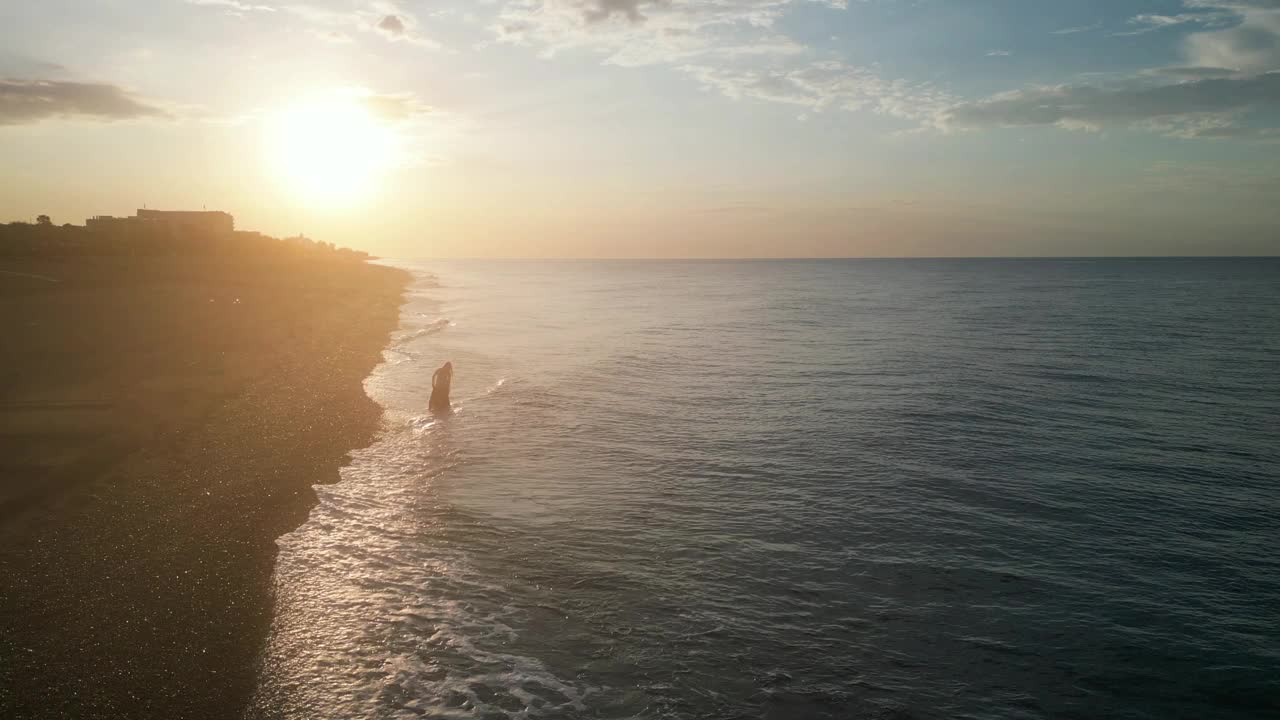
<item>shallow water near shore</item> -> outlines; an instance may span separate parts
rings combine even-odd
[[[365,387],[387,410],[381,438],[355,455],[340,484],[321,487],[308,523],[279,540],[276,616],[252,713],[254,717],[842,718],[1262,718],[1280,712],[1280,517],[1280,458],[1274,436],[1280,409],[1280,261],[1188,259],[706,262],[398,262],[415,273],[399,330]],[[426,413],[432,370],[454,361],[453,416]]]

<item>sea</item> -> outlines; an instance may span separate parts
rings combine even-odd
[[[982,718],[1231,719],[1280,717],[1280,259],[1202,259],[394,262],[414,273],[395,335],[365,387],[386,412],[377,442],[353,453],[339,484],[321,486],[308,522],[279,540],[275,616],[251,716],[286,718]],[[428,413],[432,372],[447,360],[455,365],[451,416]]]

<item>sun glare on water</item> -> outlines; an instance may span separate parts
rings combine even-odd
[[[270,116],[267,125],[267,153],[274,172],[291,192],[307,203],[325,207],[351,205],[367,199],[384,175],[395,163],[399,149],[395,130],[375,116],[359,96],[331,96],[297,103]]]

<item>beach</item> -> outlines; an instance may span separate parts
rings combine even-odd
[[[306,256],[212,257],[0,258],[0,318],[5,332],[0,368],[0,715],[8,718],[101,717],[225,718],[239,715],[253,690],[257,664],[270,622],[275,539],[303,522],[315,501],[312,484],[335,482],[349,452],[372,441],[383,413],[361,387],[395,327],[406,273],[354,260]]]

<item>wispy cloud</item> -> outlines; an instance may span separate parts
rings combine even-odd
[[[774,24],[793,6],[816,3],[839,9],[846,7],[842,0],[741,0],[733,3],[720,0],[688,0],[676,3],[665,0],[513,0],[503,7],[491,28],[500,41],[539,48],[546,57],[573,50],[584,50],[600,54],[608,64],[635,66],[685,62],[702,55],[793,55],[804,48],[773,31]]]
[[[1280,0],[1182,0],[1187,13],[1137,15],[1128,22],[1139,29],[1117,34],[1135,35],[1163,28],[1190,26],[1196,28],[1183,39],[1184,65],[1150,69],[1105,86],[1070,84],[1026,88],[951,106],[936,116],[931,124],[944,130],[1050,126],[1079,130],[1131,128],[1184,139],[1229,138],[1274,139],[1277,133],[1265,115],[1248,124],[1252,111],[1280,109],[1280,4]],[[1094,29],[1090,26],[1056,31],[1065,34]]]
[[[376,93],[368,91],[362,91],[357,95],[370,113],[387,122],[398,122],[403,121],[432,112],[432,108],[410,93]]]
[[[184,0],[188,4],[202,6],[222,8],[234,14],[244,14],[252,12],[276,12],[276,8],[272,6],[243,2],[240,0]]]
[[[1259,108],[1280,108],[1280,72],[1240,78],[1212,78],[1168,85],[1104,88],[1076,85],[1039,87],[1003,93],[984,100],[959,104],[938,115],[937,124],[944,129],[967,129],[1054,126],[1070,129],[1098,130],[1111,127],[1138,127],[1184,138],[1237,137],[1255,134],[1239,127],[1235,121],[1240,113]]]
[[[1218,77],[1229,77],[1239,75],[1237,71],[1219,67],[1181,66],[1155,68],[1144,71],[1144,74],[1169,77],[1184,80],[1189,80]]]
[[[355,8],[345,5],[338,9],[318,3],[295,3],[280,5],[279,9],[312,25],[312,33],[323,40],[342,43],[353,41],[352,33],[369,33],[392,41],[403,42],[431,49],[440,49],[442,45],[422,31],[416,16],[391,0],[374,0],[370,2],[358,3]]]
[[[834,109],[849,111],[867,110],[878,114],[905,119],[919,120],[939,112],[953,100],[929,84],[885,80],[870,69],[851,66],[839,61],[816,61],[785,69],[735,69],[702,65],[688,65],[681,68],[694,76],[703,86],[735,99],[751,99],[797,105],[815,111]]]
[[[500,41],[533,47],[549,58],[571,50],[596,53],[604,63],[622,66],[666,65],[689,74],[705,88],[732,98],[794,105],[813,111],[833,109],[849,111],[864,110],[901,118],[924,118],[946,104],[941,93],[927,84],[885,79],[877,68],[855,66],[824,56],[776,31],[780,19],[800,5],[820,5],[839,12],[847,8],[845,0],[684,0],[514,0],[502,8],[492,29]]]
[[[349,34],[335,29],[317,28],[313,28],[310,33],[315,37],[323,41],[336,44],[348,44],[354,42],[354,38]]]
[[[1051,31],[1051,34],[1058,35],[1067,35],[1088,32],[1102,28],[1102,22],[1100,21],[1089,25],[1069,27]]]
[[[1186,25],[1198,25],[1210,27],[1220,27],[1228,25],[1238,20],[1238,16],[1234,13],[1222,11],[1212,11],[1199,13],[1184,13],[1173,15],[1147,14],[1137,15],[1129,20],[1129,25],[1137,27],[1131,30],[1118,32],[1115,35],[1126,36],[1139,35],[1154,31]]]
[[[1134,128],[1180,138],[1263,137],[1265,129],[1252,128],[1245,117],[1253,109],[1275,106],[1276,76],[1271,72],[1280,68],[1280,0],[1182,0],[1183,11],[1136,14],[1119,34],[1139,34],[1167,28],[1183,28],[1182,65],[1130,73],[1102,86],[1077,83],[1024,88],[986,98],[962,100],[934,84],[894,78],[880,65],[853,65],[830,50],[806,46],[785,34],[783,18],[803,7],[846,11],[848,0],[493,0],[493,13],[484,22],[498,42],[527,47],[548,58],[572,54],[594,56],[599,63],[625,67],[663,66],[688,76],[705,89],[733,99],[795,106],[807,112],[866,112],[902,119],[910,126],[956,130],[1008,127],[1054,126],[1073,129]],[[400,0],[353,0],[337,6],[325,0],[287,0],[276,7],[311,24],[313,32],[331,42],[347,42],[365,32],[393,41],[438,46],[423,34],[417,17]],[[251,0],[186,0],[240,11],[260,7]],[[1074,35],[1103,29],[1102,21],[1052,31],[1056,35]],[[1011,58],[1012,49],[976,50],[989,58]]]
[[[79,118],[102,121],[165,117],[168,113],[154,105],[144,102],[118,86],[109,84],[35,80],[0,80],[0,125],[12,125],[32,123],[51,118]]]

